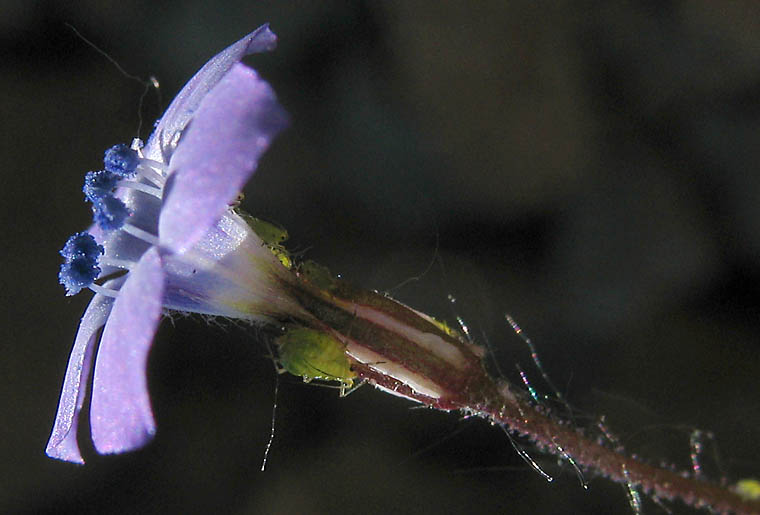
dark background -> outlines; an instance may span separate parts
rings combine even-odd
[[[710,445],[704,464],[711,479],[756,476],[760,454],[759,330],[760,240],[760,8],[756,2],[254,2],[36,2],[0,1],[0,95],[3,245],[0,464],[0,511],[6,513],[623,513],[629,510],[623,487],[594,478],[583,492],[571,468],[531,451],[556,481],[549,485],[521,461],[502,432],[482,421],[421,409],[365,386],[342,400],[335,391],[281,376],[276,436],[266,472],[258,471],[269,433],[275,378],[258,330],[191,317],[163,323],[150,359],[150,385],[159,431],[146,449],[123,456],[98,457],[84,432],[80,433],[88,464],[79,468],[43,456],[73,335],[89,294],[67,298],[57,280],[58,250],[69,235],[90,223],[80,186],[84,172],[99,168],[104,148],[135,136],[141,88],[75,36],[65,23],[72,24],[133,74],[160,79],[163,108],[206,59],[267,20],[281,39],[278,51],[247,60],[271,82],[292,118],[291,128],[272,146],[246,190],[245,208],[290,229],[291,246],[358,284],[385,291],[423,311],[453,321],[449,293],[479,342],[488,339],[505,374],[515,382],[518,362],[538,388],[548,393],[522,342],[506,326],[503,315],[509,311],[536,342],[546,369],[573,406],[575,422],[588,427],[601,414],[626,447],[650,460],[689,468],[689,432],[695,427],[715,432],[718,459]],[[155,94],[145,99],[143,137],[159,113]],[[663,512],[648,502],[647,513]]]

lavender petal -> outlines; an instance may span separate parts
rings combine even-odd
[[[144,150],[148,158],[162,161],[167,150],[170,152],[175,142],[176,136],[185,128],[203,99],[206,95],[225,75],[234,64],[238,62],[246,55],[273,50],[276,46],[277,38],[271,31],[268,24],[264,24],[221,52],[211,59],[192,77],[175,98],[165,112]]]
[[[174,154],[170,164],[170,178],[159,222],[159,236],[163,245],[177,253],[185,252],[217,222],[254,171],[260,158],[276,135],[287,125],[287,115],[278,103],[271,87],[252,70],[241,64],[235,64],[225,76],[203,100],[192,123]]]
[[[114,299],[98,294],[93,297],[82,318],[69,359],[56,417],[51,435],[46,448],[46,453],[49,457],[81,464],[84,463],[77,442],[78,416],[81,410],[87,389],[87,383],[91,368],[92,357],[99,329],[104,325],[111,311]],[[123,281],[119,279],[106,284],[112,287]]]
[[[90,416],[93,442],[98,453],[117,453],[141,447],[150,440],[155,432],[155,425],[148,392],[146,372],[148,353],[161,316],[164,281],[161,259],[156,248],[152,248],[145,253],[137,265],[129,274],[116,300],[105,328],[96,360]]]

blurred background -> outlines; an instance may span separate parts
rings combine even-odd
[[[692,429],[711,431],[702,461],[709,478],[731,481],[758,474],[760,406],[760,327],[758,293],[760,282],[760,6],[755,2],[347,2],[165,1],[0,1],[0,88],[3,251],[0,457],[0,513],[624,513],[629,510],[624,488],[590,476],[590,490],[582,491],[571,468],[524,446],[556,481],[549,485],[520,460],[501,431],[481,421],[423,409],[365,386],[342,400],[335,391],[281,376],[275,438],[266,472],[259,471],[269,431],[276,378],[259,330],[189,317],[163,323],[151,354],[149,380],[159,430],[155,441],[139,452],[106,458],[94,454],[84,422],[80,438],[88,464],[81,467],[50,460],[44,454],[73,337],[89,294],[67,298],[57,280],[58,250],[69,235],[89,225],[90,214],[80,189],[84,172],[102,167],[102,151],[136,136],[141,85],[122,74],[65,26],[71,24],[132,74],[160,80],[160,99],[152,92],[144,100],[142,138],[185,81],[211,56],[267,20],[281,40],[276,52],[247,59],[272,84],[292,118],[291,127],[276,141],[245,191],[244,208],[290,229],[290,246],[358,284],[383,291],[438,318],[464,317],[477,341],[487,341],[506,378],[519,383],[518,363],[538,389],[549,394],[524,345],[504,322],[509,312],[535,341],[546,370],[573,407],[572,420],[587,428],[605,414],[608,428],[632,452],[688,470]],[[678,504],[667,504],[674,513],[691,513]],[[647,500],[647,513],[664,512]]]

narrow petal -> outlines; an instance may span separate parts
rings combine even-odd
[[[81,464],[84,463],[77,442],[78,416],[81,410],[87,389],[87,383],[91,368],[91,360],[99,329],[104,325],[111,311],[114,299],[98,294],[92,299],[82,318],[70,356],[62,390],[57,413],[52,432],[46,448],[46,453],[49,457]],[[117,282],[112,282],[106,285],[111,287],[118,286]],[[118,282],[124,282],[118,278]]]
[[[146,371],[149,350],[161,316],[164,279],[160,256],[156,248],[147,251],[129,274],[114,304],[112,312],[104,330],[96,360],[90,418],[93,440],[97,451],[101,453],[117,453],[141,447],[150,440],[156,431],[148,393]]]
[[[176,252],[185,252],[218,221],[255,169],[259,159],[274,138],[287,124],[287,116],[277,101],[271,87],[252,70],[244,65],[237,63],[205,98],[170,162],[170,178],[167,184],[164,203],[159,220],[159,236],[163,245]]]
[[[210,90],[216,85],[235,63],[239,62],[245,55],[273,50],[276,46],[277,38],[271,31],[268,24],[265,24],[227,48],[208,61],[189,81],[171,103],[159,123],[144,150],[148,158],[163,161],[164,153],[176,143],[176,136],[185,128],[203,99]]]

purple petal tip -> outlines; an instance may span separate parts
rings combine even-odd
[[[266,23],[247,36],[249,41],[245,53],[247,55],[275,50],[277,43],[277,36],[270,30],[268,22]]]
[[[155,424],[150,403],[146,373],[148,355],[161,315],[164,284],[164,274],[159,253],[155,247],[145,253],[128,277],[120,291],[104,330],[96,361],[90,414],[92,437],[96,450],[102,454],[123,452],[141,447],[151,439],[155,432]]]
[[[84,464],[84,460],[81,455],[75,438],[69,438],[65,436],[61,439],[51,437],[45,451],[46,455],[51,458],[78,464]]]

